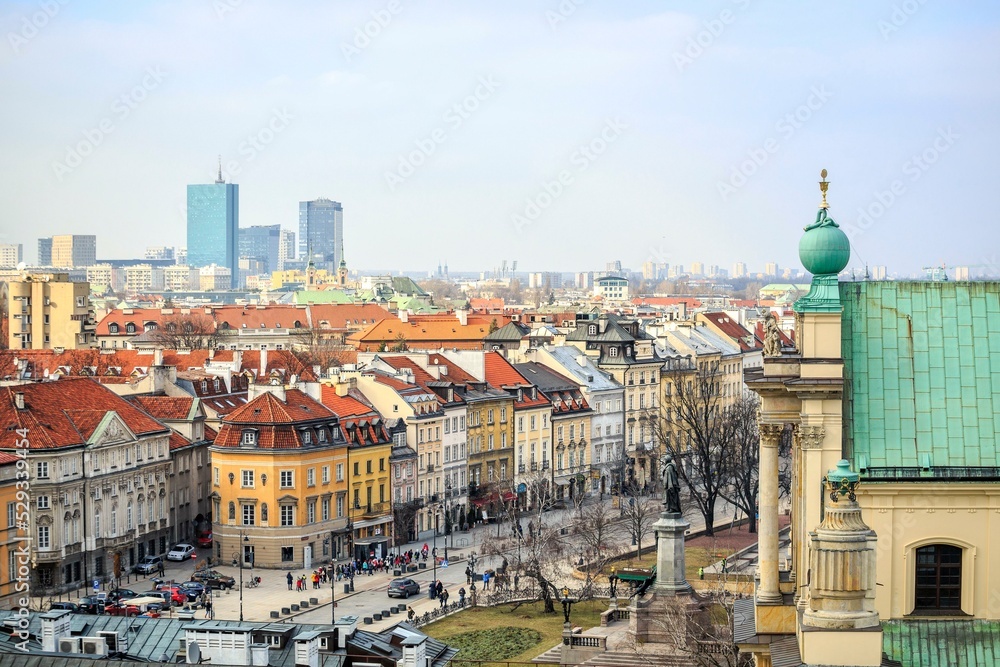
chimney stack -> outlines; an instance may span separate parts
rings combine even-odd
[[[25,410],[25,398],[23,392],[15,392],[14,396],[14,400],[15,406],[17,410]]]
[[[71,636],[71,616],[72,612],[68,610],[56,610],[44,614],[40,617],[41,621],[41,637],[42,651],[53,653],[58,651],[59,639]]]
[[[464,309],[458,309],[455,313],[461,326],[468,326],[468,311]]]

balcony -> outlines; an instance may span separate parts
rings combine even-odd
[[[531,472],[534,472],[538,470],[538,466],[537,462],[533,461],[530,464],[530,468]]]
[[[381,502],[360,507],[356,507],[356,511],[359,511],[363,517],[370,518],[384,515],[389,513],[390,509],[390,506],[388,502]]]
[[[34,552],[33,559],[36,563],[56,563],[64,559],[61,550],[55,549],[49,550],[39,550]]]
[[[428,463],[426,467],[426,472],[429,473],[433,473],[435,469],[435,468],[434,464]]]
[[[547,470],[549,467],[549,461],[547,460],[543,460],[541,466],[541,470]]]
[[[525,466],[524,464],[518,464],[518,472],[523,474],[526,471]]]
[[[431,504],[439,502],[440,498],[440,494],[436,493],[432,494],[430,494],[428,503],[429,502]]]

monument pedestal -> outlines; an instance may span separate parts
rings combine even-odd
[[[688,624],[698,623],[704,606],[686,579],[684,543],[686,532],[691,526],[679,513],[663,512],[653,526],[658,538],[657,550],[656,579],[646,594],[641,597],[635,597],[629,608],[629,634],[636,643],[662,643],[677,646],[688,644],[690,635]]]

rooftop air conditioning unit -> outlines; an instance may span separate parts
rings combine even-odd
[[[126,634],[120,634],[116,631],[98,631],[97,636],[104,638],[109,652],[116,652],[125,653],[128,649],[128,639]]]
[[[106,640],[104,637],[83,637],[81,640],[81,651],[83,654],[105,656],[108,654],[108,648]]]
[[[58,652],[61,653],[74,653],[72,654],[80,653],[80,637],[70,637],[68,638],[60,638],[58,642]]]

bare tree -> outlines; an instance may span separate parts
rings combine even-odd
[[[648,535],[661,510],[660,503],[650,498],[638,494],[639,488],[634,484],[628,484],[626,490],[629,494],[627,501],[622,504],[627,532],[636,548],[636,558],[640,558],[643,538]]]
[[[672,376],[671,391],[661,403],[662,418],[653,422],[658,442],[663,451],[671,453],[677,463],[677,473],[687,490],[689,499],[703,516],[707,535],[713,535],[715,507],[724,490],[731,486],[732,458],[732,443],[728,432],[727,413],[722,398],[717,361],[699,363],[696,369],[666,371]]]
[[[212,316],[204,313],[189,312],[191,313],[177,313],[165,316],[158,324],[154,336],[157,343],[168,349],[200,349],[217,347],[220,337],[220,333]]]
[[[595,578],[618,554],[618,550],[614,548],[622,533],[622,526],[616,512],[605,503],[598,503],[581,510],[579,517],[574,524],[575,532],[586,553],[587,570],[585,588],[589,588]]]
[[[756,513],[759,484],[759,433],[757,425],[757,412],[759,408],[759,400],[756,394],[748,393],[726,409],[726,436],[729,440],[728,448],[731,458],[729,467],[730,485],[720,488],[720,496],[746,514],[749,522],[748,531],[756,534]]]

